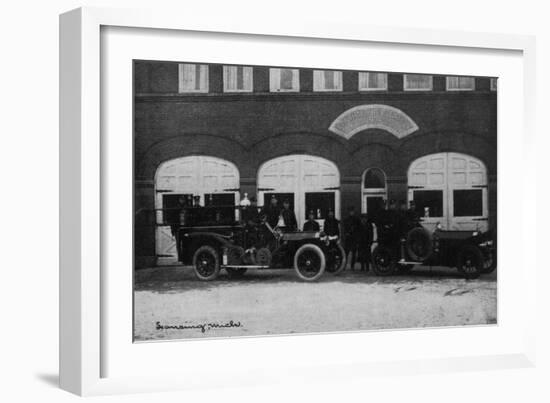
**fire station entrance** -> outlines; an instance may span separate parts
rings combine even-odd
[[[157,264],[167,264],[174,263],[177,259],[176,241],[172,229],[172,224],[176,224],[179,220],[179,211],[181,207],[193,205],[197,200],[200,205],[224,206],[233,205],[239,202],[239,172],[236,166],[230,162],[222,159],[206,156],[188,156],[167,161],[161,164],[157,170],[155,177],[156,241]]]
[[[299,229],[303,227],[309,211],[313,211],[316,219],[322,227],[329,209],[334,209],[336,218],[340,218],[340,175],[337,166],[329,160],[319,157],[307,155],[288,155],[267,161],[260,168],[258,174],[258,205],[267,205],[274,194],[281,207],[284,200],[288,199],[296,215]]]
[[[423,225],[432,230],[438,222],[445,230],[477,230],[486,231],[488,227],[488,192],[487,172],[484,163],[476,158],[464,154],[454,153],[439,153],[422,157],[416,160],[411,164],[408,174],[409,200],[415,200],[417,211],[423,217]]]

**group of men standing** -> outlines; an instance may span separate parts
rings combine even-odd
[[[371,253],[375,228],[378,236],[389,236],[397,242],[413,226],[418,222],[419,218],[413,200],[408,207],[403,200],[399,204],[393,199],[387,204],[382,199],[376,212],[369,215],[365,214],[357,215],[354,206],[349,207],[347,215],[342,222],[335,218],[334,209],[329,209],[323,225],[323,231],[326,235],[341,237],[346,255],[346,259],[349,263],[349,269],[354,270],[357,263],[360,263],[360,271],[370,271]],[[257,208],[243,209],[243,218],[245,222],[251,219],[250,214],[254,215],[253,221],[257,221],[261,216],[273,228],[278,227],[285,231],[298,231],[297,219],[288,199],[284,199],[281,208],[276,197],[272,196],[268,205],[264,207],[258,215]],[[314,211],[308,211],[308,218],[303,227],[303,231],[319,231],[320,227],[315,217]]]

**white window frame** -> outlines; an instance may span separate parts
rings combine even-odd
[[[493,91],[497,91],[498,87],[498,78],[494,77],[495,78],[490,78],[490,90]]]
[[[209,93],[209,66],[205,64],[191,63],[178,63],[178,93]],[[198,89],[189,89],[184,87],[184,69],[186,65],[193,65],[197,69],[197,65],[201,70],[201,78],[204,73],[205,77],[205,86]]]
[[[224,92],[231,93],[253,92],[253,67],[247,66],[223,65],[223,88]],[[243,81],[244,89],[236,89],[228,88],[228,77],[230,70],[235,69],[235,70],[239,67],[243,67]],[[245,69],[249,71],[249,82],[245,83],[244,80],[245,75],[244,73]]]
[[[388,89],[388,73],[372,72],[359,72],[358,77],[358,90],[361,91],[387,91]],[[385,77],[385,86],[383,87],[378,87],[374,88],[368,87],[361,87],[361,75],[366,75],[366,80],[365,80],[368,84],[368,76],[371,74],[383,74]]]
[[[457,76],[447,76],[446,79],[446,90],[449,91],[474,91],[476,87],[475,82],[475,77]],[[472,80],[472,87],[468,88],[454,87],[450,86],[451,80],[454,78],[468,78]]]
[[[362,204],[361,209],[362,213],[369,213],[367,210],[367,199],[373,197],[382,198],[386,203],[388,198],[388,193],[387,176],[385,171],[381,168],[375,166],[375,167],[366,168],[361,177],[361,182]],[[384,180],[384,188],[365,188],[365,180],[367,173],[372,170],[378,170],[382,173]]]
[[[300,92],[299,72],[300,73],[299,69],[283,68],[269,68],[270,82],[270,92]],[[281,87],[280,74],[282,69],[287,70],[291,70],[293,75],[292,80],[293,85],[291,89],[282,89]]]
[[[343,91],[343,76],[342,71],[332,70],[314,70],[313,75],[313,88],[314,92],[336,92]],[[335,84],[335,88],[325,88],[322,84],[324,80],[324,74],[327,72],[333,72],[333,79]]]
[[[433,89],[433,76],[428,74],[403,74],[403,87],[404,91],[432,91]],[[425,76],[429,77],[429,80],[430,84],[429,88],[409,88],[407,85],[408,80],[406,79],[410,76]]]

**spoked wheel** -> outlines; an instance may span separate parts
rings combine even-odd
[[[206,281],[215,279],[218,276],[220,269],[218,252],[214,248],[210,246],[200,246],[196,251],[193,257],[193,265],[196,277],[202,280]]]
[[[226,268],[227,273],[230,278],[234,279],[243,277],[247,270],[247,268]]]
[[[432,234],[425,229],[421,227],[416,227],[418,228],[414,228],[407,233],[406,241],[406,245],[407,251],[409,255],[413,260],[421,262],[427,260],[431,256],[433,251],[432,242]]]
[[[459,271],[463,274],[466,279],[475,279],[479,277],[483,270],[484,266],[484,261],[483,256],[481,252],[477,247],[470,245],[466,245],[459,252],[457,265]]]
[[[396,268],[395,258],[390,248],[383,246],[378,245],[374,250],[372,254],[372,258],[373,270],[376,275],[383,276],[387,276],[393,274]]]
[[[329,246],[326,256],[326,271],[334,275],[338,274],[343,271],[346,265],[345,251],[341,244],[336,244]]]
[[[302,280],[309,281],[314,281],[321,277],[325,270],[326,264],[325,256],[322,250],[317,245],[307,244],[300,247],[295,254],[294,259],[294,268],[297,274]]]

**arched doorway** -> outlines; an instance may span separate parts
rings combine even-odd
[[[487,173],[485,165],[477,158],[463,154],[449,152],[434,154],[422,157],[414,161],[411,165],[408,172],[409,200],[415,200],[417,210],[423,218],[423,225],[432,228],[439,222],[445,230],[479,230],[484,231],[488,229],[488,212]]]
[[[157,260],[159,264],[175,262],[177,258],[176,243],[171,225],[179,222],[179,208],[183,204],[191,205],[194,197],[198,196],[200,205],[232,205],[239,202],[239,171],[233,163],[219,158],[207,156],[189,156],[174,159],[164,162],[158,167],[155,177],[155,183],[156,233],[156,250]]]
[[[362,180],[362,213],[368,213],[372,218],[387,200],[387,187],[386,176],[383,170],[376,168],[369,168],[363,173]]]
[[[317,220],[322,227],[325,218],[329,209],[334,209],[336,217],[340,219],[340,176],[337,166],[329,160],[319,157],[307,155],[288,155],[267,161],[261,166],[258,172],[258,205],[265,205],[274,193],[280,201],[288,199],[295,212],[299,228],[303,227],[308,211],[313,210]]]

